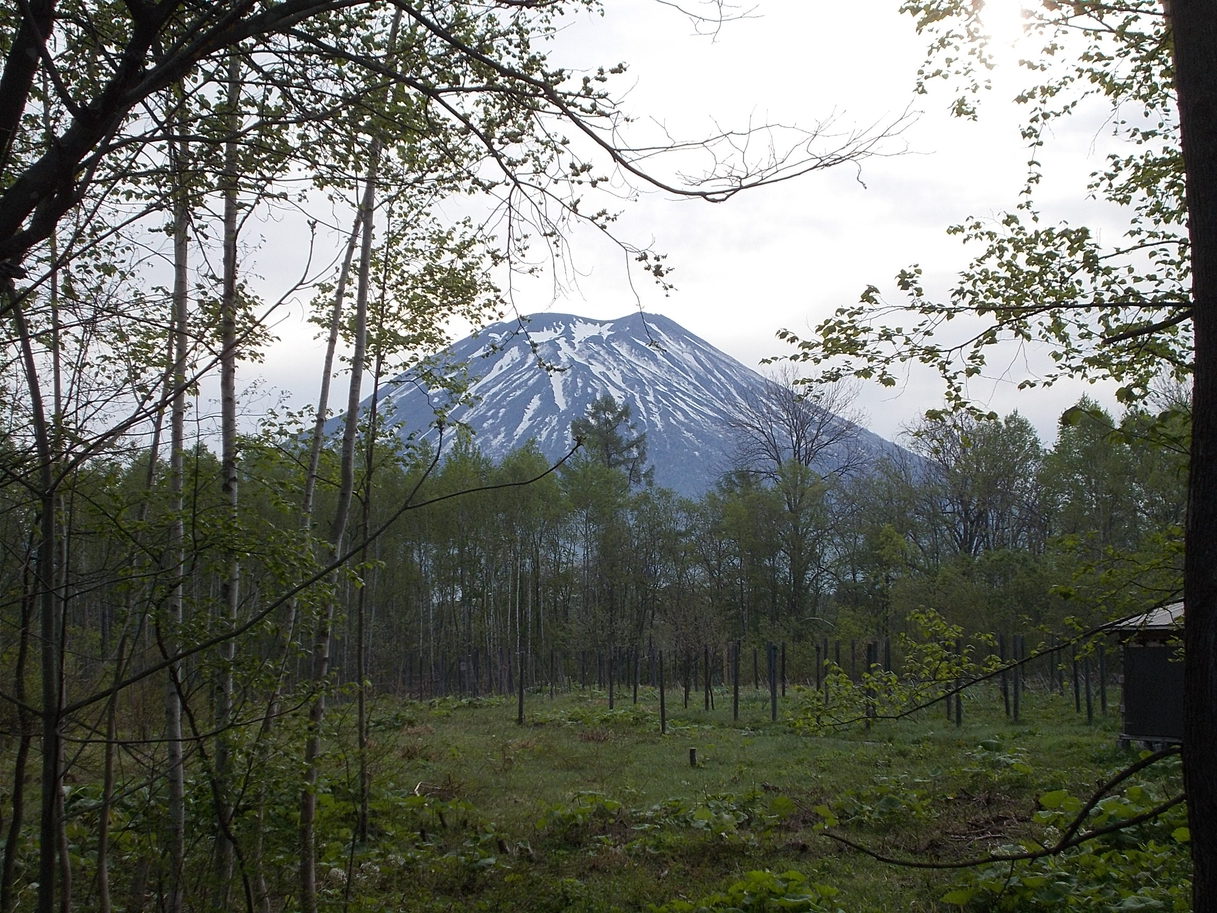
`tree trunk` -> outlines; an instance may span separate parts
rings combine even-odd
[[[1185,556],[1185,712],[1183,756],[1193,863],[1193,908],[1196,913],[1217,912],[1217,0],[1167,0],[1166,8],[1172,22],[1192,267],[1195,348],[1192,440]]]
[[[170,588],[159,640],[166,660],[177,654],[184,610],[185,538],[184,510],[185,474],[185,423],[188,356],[187,322],[189,279],[188,269],[189,215],[184,188],[178,187],[175,201],[173,242],[175,278],[172,297],[173,383],[171,406],[169,475],[171,520],[168,549]],[[169,866],[166,905],[166,913],[182,913],[186,831],[184,752],[179,662],[171,661],[167,668],[164,697],[165,717],[167,812],[165,856]],[[175,168],[181,169],[184,156],[181,144],[174,144]],[[182,172],[177,170],[177,180],[183,179]]]
[[[238,267],[237,258],[239,185],[238,162],[238,133],[240,128],[241,72],[240,55],[234,52],[229,54],[225,103],[228,109],[228,135],[225,142],[224,171],[222,178],[223,206],[223,227],[222,292],[220,304],[221,489],[228,521],[235,532],[239,521],[238,504],[237,406],[236,385],[238,288]],[[229,637],[220,648],[219,679],[216,685],[216,723],[215,772],[217,811],[215,909],[227,910],[228,887],[232,878],[234,850],[229,838],[233,814],[231,797],[231,734],[227,731],[232,713],[235,640]],[[239,606],[241,567],[238,549],[233,548],[228,552],[221,588],[219,627],[229,630],[235,625]]]
[[[338,556],[343,550],[355,483],[355,449],[363,368],[366,353],[367,311],[377,181],[381,148],[380,140],[372,140],[366,182],[360,209],[363,218],[359,281],[353,325],[354,339],[342,448],[338,496],[330,531],[331,555]],[[335,596],[330,596],[322,612],[314,639],[311,680],[318,691],[310,711],[308,735],[305,751],[305,781],[301,796],[300,819],[300,906],[304,913],[317,913],[316,866],[316,797],[321,749],[321,727],[325,714],[325,682],[329,675]]]
[[[11,812],[0,870],[0,913],[11,913],[14,908],[14,882],[25,815],[25,789],[29,751],[33,740],[34,722],[32,715],[25,707],[27,699],[26,678],[28,670],[33,609],[32,601],[28,596],[21,601],[21,617],[18,635],[18,648],[12,687],[17,703],[18,729],[18,743],[14,759],[11,789]],[[32,594],[33,588],[29,580],[29,567],[27,562],[26,579],[26,592]]]
[[[60,597],[56,587],[58,551],[57,504],[54,455],[30,329],[24,315],[23,304],[18,301],[11,280],[5,281],[27,386],[38,468],[37,473],[38,531],[30,557],[33,567],[30,592],[25,595],[35,606],[39,618],[40,692],[40,713],[42,752],[37,909],[41,913],[56,913],[56,887],[59,880],[58,853],[63,822],[60,816],[62,781],[60,733],[63,683],[59,655],[61,615]]]
[[[369,836],[371,779],[369,760],[370,739],[367,703],[370,689],[368,662],[367,599],[369,587],[366,580],[356,593],[356,644],[357,706],[358,800],[358,812],[354,835],[355,842],[366,842]],[[368,419],[368,430],[364,451],[364,473],[360,519],[360,537],[365,543],[360,552],[359,562],[362,567],[367,567],[368,555],[366,541],[370,533],[377,432],[377,402],[383,365],[381,353],[377,352],[372,375],[372,399]],[[381,293],[381,312],[377,321],[383,321],[383,307],[386,290],[382,282]]]

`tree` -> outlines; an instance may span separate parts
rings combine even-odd
[[[1182,538],[1186,465],[1186,436],[1177,436],[1183,416],[1129,409],[1117,422],[1093,400],[1085,397],[1062,415],[1056,446],[1045,456],[1042,472],[1046,515],[1061,576],[1060,591],[1069,597],[1071,614],[1098,623],[1143,612],[1147,604],[1165,604],[1179,600],[1182,587]]]
[[[846,476],[857,469],[864,456],[859,446],[860,418],[853,406],[857,387],[844,383],[816,386],[802,384],[788,368],[767,379],[762,393],[745,392],[729,424],[737,441],[736,468],[759,474],[763,478],[774,479],[785,462],[793,461],[827,476]]]
[[[1137,507],[1136,482],[1139,467],[1133,462],[1127,442],[1118,432],[1114,420],[1099,404],[1084,397],[1079,403],[1065,413],[1059,426],[1057,443],[1045,460],[1043,475],[1057,533],[1085,538],[1092,558],[1109,548],[1132,548],[1141,531]]]
[[[740,557],[757,547],[756,532],[772,541],[759,550],[772,550],[773,562],[747,562],[752,568],[768,567],[779,575],[768,603],[770,619],[777,622],[779,606],[787,623],[801,624],[808,618],[819,618],[832,583],[833,541],[841,507],[839,494],[846,481],[860,468],[865,455],[860,445],[860,417],[852,407],[857,388],[846,383],[817,386],[804,384],[788,369],[768,379],[760,392],[744,392],[728,425],[737,443],[733,471],[726,475],[720,490],[732,493],[732,513],[750,518],[735,524],[740,533]]]
[[[604,394],[593,401],[585,416],[572,420],[570,433],[584,449],[587,459],[609,470],[622,470],[631,486],[650,485],[654,470],[647,467],[646,434],[637,432],[631,420],[632,410],[627,402],[618,403],[610,394]]]
[[[624,469],[606,464],[602,451],[600,460],[591,453],[564,466],[561,475],[565,502],[570,505],[573,515],[573,527],[570,531],[580,569],[579,606],[581,614],[577,621],[583,640],[601,647],[612,647],[626,632],[627,589],[626,585],[629,539],[627,514],[631,487],[629,477]]]
[[[740,629],[755,632],[762,618],[791,631],[805,628],[807,622],[821,619],[825,598],[832,588],[838,520],[830,496],[830,485],[815,470],[791,459],[778,465],[771,480],[762,481],[752,473],[742,472],[724,476],[708,504],[720,515],[713,521],[730,543],[733,552],[732,571],[739,581],[736,586]]]
[[[1039,468],[1043,457],[1042,446],[1032,425],[1016,412],[1000,421],[937,413],[921,420],[909,433],[911,449],[925,458],[922,491],[926,519],[945,538],[948,552],[975,557],[988,550],[1018,548],[1041,552],[1044,544],[1044,522],[1040,499]]]
[[[1062,377],[1115,378],[1125,401],[1139,401],[1163,370],[1182,378],[1189,372],[1192,341],[1187,285],[1189,270],[1179,139],[1166,20],[1157,1],[1028,5],[1023,64],[1031,75],[1016,100],[1027,107],[1023,136],[1028,150],[1027,176],[1019,204],[994,218],[969,218],[947,230],[979,252],[960,275],[945,301],[924,286],[922,266],[912,264],[895,278],[904,300],[888,303],[875,285],[866,289],[857,305],[841,308],[805,343],[785,332],[799,347],[798,359],[823,366],[826,378],[846,377],[856,366],[863,376],[894,386],[893,365],[906,360],[918,360],[940,372],[951,409],[969,404],[968,382],[986,372],[998,343],[1027,346],[1050,353],[1049,365],[1018,379],[1021,389],[1049,384]],[[1087,191],[1126,217],[1124,237],[1083,225],[1047,224],[1037,198],[1053,123],[1076,113],[1103,113],[1113,112],[1107,123],[1121,143],[1092,176]],[[951,0],[909,0],[902,5],[930,44],[929,58],[919,73],[917,92],[928,93],[939,80],[961,88],[951,107],[960,117],[975,118],[994,63],[987,41],[984,5]]]
[[[1055,562],[1048,540],[1051,520],[1043,501],[1040,466],[1045,455],[1036,433],[1028,421],[1016,412],[1000,420],[936,411],[922,418],[905,432],[909,454],[890,458],[849,487],[842,545],[842,582],[836,594],[841,607],[882,621],[885,631],[911,610],[930,606],[971,631],[993,632],[1031,619],[1037,624],[1050,620]]]
[[[894,607],[893,590],[909,569],[909,544],[891,523],[869,523],[862,526],[854,541],[846,543],[844,568],[834,596],[840,611],[857,617],[862,633],[887,638],[894,633]]]
[[[849,363],[828,368],[830,377],[853,371],[891,385],[893,364],[911,357],[939,368],[953,406],[967,405],[967,381],[983,372],[993,345],[1003,340],[1047,343],[1055,364],[1043,381],[1065,376],[1114,377],[1126,402],[1139,400],[1163,370],[1178,379],[1192,373],[1192,429],[1184,574],[1185,620],[1185,735],[1183,755],[1192,848],[1194,910],[1207,913],[1217,909],[1217,444],[1217,117],[1217,6],[1210,0],[1139,0],[1124,4],[1047,2],[1029,7],[1029,23],[1041,53],[1024,55],[1035,83],[1018,98],[1029,106],[1024,133],[1030,158],[1025,200],[993,226],[973,218],[951,230],[982,247],[946,303],[938,302],[922,287],[920,268],[912,267],[897,278],[910,303],[887,306],[873,286],[856,307],[844,308],[818,328],[817,343],[801,342],[798,358],[824,364],[841,355]],[[1071,115],[1090,95],[1110,105],[1109,125],[1131,144],[1108,158],[1104,169],[1093,174],[1090,191],[1127,212],[1126,234],[1109,248],[1087,226],[1041,225],[1033,194],[1042,172],[1040,152],[1056,119]],[[920,89],[937,76],[959,79],[964,88],[954,110],[969,117],[992,61],[984,42],[983,5],[957,0],[911,0],[903,5],[931,41],[930,62],[923,68]],[[964,338],[944,339],[940,333],[949,319],[966,314]],[[1033,386],[1042,380],[1026,377],[1020,385]],[[907,329],[900,316],[915,315]]]
[[[778,467],[777,475],[767,493],[777,501],[775,532],[784,573],[781,583],[782,598],[789,622],[797,627],[821,616],[823,596],[830,590],[834,526],[831,510],[829,485],[811,468],[793,460],[787,460]]]

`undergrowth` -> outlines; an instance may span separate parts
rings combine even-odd
[[[515,702],[491,699],[380,706],[375,731],[379,745],[370,840],[353,843],[354,781],[320,802],[327,836],[323,891],[331,909],[412,913],[455,909],[539,913],[716,913],[720,911],[1031,911],[1069,909],[1185,911],[1189,862],[1181,806],[1135,829],[1114,832],[1057,855],[1024,862],[992,862],[962,871],[912,869],[881,862],[866,853],[925,862],[1026,853],[1057,841],[1094,786],[1133,758],[1115,748],[1113,722],[1088,727],[1064,700],[1042,695],[1016,725],[1003,716],[995,693],[971,695],[966,724],[957,728],[937,712],[813,734],[787,719],[769,724],[762,695],[745,702],[746,722],[732,719],[729,698],[710,711],[682,708],[672,715],[668,736],[658,732],[654,695],[644,689],[637,704],[628,701],[611,710],[598,692],[531,700],[525,726],[515,725]],[[1096,805],[1083,829],[1099,829],[1163,801],[1179,790],[1178,764],[1155,764]]]

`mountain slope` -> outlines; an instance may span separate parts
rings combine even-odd
[[[380,406],[403,433],[433,436],[436,409],[449,410],[450,419],[471,425],[480,451],[496,460],[533,439],[547,457],[557,460],[571,448],[570,422],[584,415],[593,400],[606,393],[630,406],[634,427],[647,434],[648,457],[655,470],[655,483],[695,498],[711,488],[721,473],[730,468],[735,445],[731,423],[738,410],[765,394],[766,379],[664,316],[636,313],[614,320],[595,321],[572,315],[550,313],[493,325],[453,345],[436,359],[441,368],[464,362],[470,381],[471,405],[454,405],[451,395],[428,385],[417,372],[407,372],[380,388]],[[895,445],[859,428],[859,445],[872,456],[895,449]]]

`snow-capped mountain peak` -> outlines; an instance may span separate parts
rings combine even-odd
[[[463,364],[468,377],[467,402],[454,405],[451,393],[427,384],[419,372],[409,371],[381,387],[379,408],[407,435],[426,435],[438,408],[475,431],[474,441],[484,455],[497,460],[532,439],[549,458],[557,460],[572,447],[571,422],[585,415],[594,400],[606,394],[630,406],[634,428],[647,434],[647,454],[655,470],[655,484],[695,497],[707,491],[729,467],[735,450],[733,418],[764,392],[768,380],[664,316],[635,312],[615,320],[599,321],[572,315],[548,313],[492,325],[448,348],[435,359],[443,372]],[[878,450],[894,446],[862,431]]]

